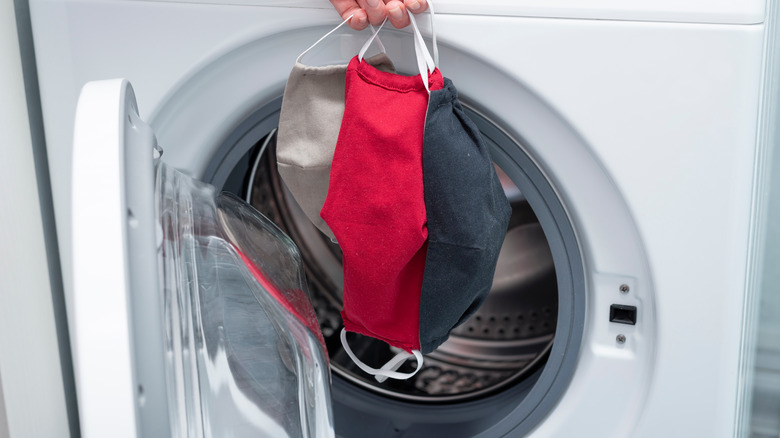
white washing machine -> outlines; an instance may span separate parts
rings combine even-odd
[[[71,202],[85,197],[71,192],[74,124],[79,93],[86,82],[127,77],[137,95],[138,120],[125,82],[109,82],[92,101],[98,107],[95,133],[129,110],[132,127],[148,122],[164,152],[163,161],[187,175],[238,195],[276,222],[300,247],[314,304],[331,361],[334,425],[338,436],[530,436],[539,437],[600,436],[623,437],[694,436],[726,437],[745,433],[748,416],[753,327],[762,232],[770,124],[775,112],[775,72],[776,7],[762,0],[676,1],[485,1],[438,0],[436,21],[442,72],[454,81],[470,114],[485,136],[513,206],[513,217],[489,301],[474,318],[456,330],[452,340],[430,357],[416,381],[377,385],[350,367],[332,339],[339,305],[338,251],[308,228],[273,170],[274,135],[285,81],[298,54],[339,22],[328,2],[314,0],[209,2],[30,0],[30,8],[68,317],[72,337],[81,429],[87,437],[114,431],[106,418],[119,418],[131,425],[125,432],[170,436],[169,424],[183,424],[182,435],[195,430],[175,419],[179,405],[209,427],[232,416],[215,418],[190,395],[166,391],[162,352],[137,341],[175,317],[158,308],[146,312],[125,304],[125,318],[86,319],[73,284],[75,217]],[[324,41],[308,58],[311,64],[344,62],[356,54],[368,34],[345,30]],[[382,30],[381,38],[400,72],[415,71],[409,30]],[[123,394],[103,390],[104,400],[91,398],[96,369],[110,372],[103,378],[129,382]],[[128,354],[121,356],[87,348],[84,327],[106,326],[103,342]],[[103,186],[93,190],[125,222],[126,201]],[[106,235],[125,255],[120,226]],[[367,341],[363,353],[380,357],[389,353]],[[152,184],[132,179],[141,174],[125,169],[129,188]],[[430,35],[430,24],[420,19],[424,35]],[[79,117],[79,129],[88,129],[90,121]],[[149,158],[153,151],[151,136],[146,136]]]

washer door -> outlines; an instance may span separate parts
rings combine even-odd
[[[307,297],[300,256],[291,240],[253,208],[233,197],[195,180],[162,163],[153,131],[139,117],[132,87],[125,79],[86,83],[79,100],[74,137],[73,200],[73,243],[74,290],[69,305],[81,429],[84,436],[254,436],[285,437],[333,436],[328,358],[314,312]]]

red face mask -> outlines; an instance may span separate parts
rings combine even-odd
[[[402,374],[395,371],[412,354],[417,357],[417,371],[422,367],[420,336],[420,297],[426,260],[428,231],[423,188],[422,161],[423,138],[430,91],[443,88],[443,78],[435,66],[415,25],[415,47],[420,75],[410,77],[380,71],[363,61],[362,56],[372,42],[373,36],[348,66],[345,93],[345,109],[331,168],[328,193],[321,215],[333,232],[343,252],[344,283],[342,316],[345,328],[342,332],[342,345],[358,367],[382,380],[387,377],[407,378],[414,374]],[[346,340],[346,330],[379,339],[404,351],[378,371],[364,364],[351,352]]]
[[[422,354],[433,350],[446,340],[452,330],[479,307],[489,292],[498,255],[506,231],[510,210],[487,150],[475,126],[468,119],[460,106],[455,88],[435,67],[412,16],[420,75],[410,77],[380,71],[361,59],[371,40],[347,67],[344,114],[332,163],[327,198],[320,214],[336,236],[343,253],[344,280],[342,317],[344,322],[341,338],[344,349],[358,367],[382,381],[387,377],[403,379],[413,376],[422,366]],[[404,350],[380,369],[374,369],[361,362],[350,349],[346,337],[346,331],[363,334]],[[413,355],[417,358],[417,371],[401,374],[395,370]]]
[[[344,306],[342,314],[346,330],[374,337],[409,352],[420,349],[419,330],[420,293],[426,256],[427,222],[423,191],[422,160],[423,134],[429,95],[419,75],[411,77],[382,72],[355,57],[348,65],[345,94],[345,110],[332,165],[328,193],[321,215],[333,232],[343,252],[344,274]],[[429,77],[429,88],[434,90],[443,88],[443,79],[437,68]]]

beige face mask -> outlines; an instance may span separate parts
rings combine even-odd
[[[328,191],[330,170],[344,111],[344,95],[347,65],[308,66],[301,63],[302,57],[331,33],[329,33],[300,55],[289,76],[283,98],[277,138],[277,165],[281,178],[303,211],[316,227],[335,242],[335,237],[320,215]],[[385,54],[380,42],[382,53],[366,59],[368,63],[385,72],[395,72],[393,64]]]

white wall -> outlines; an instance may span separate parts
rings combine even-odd
[[[0,162],[0,204],[3,208],[0,220],[0,324],[0,437],[62,437],[68,435],[69,430],[46,253],[26,101],[21,60],[13,2],[0,2],[0,132],[2,136],[2,158]]]

